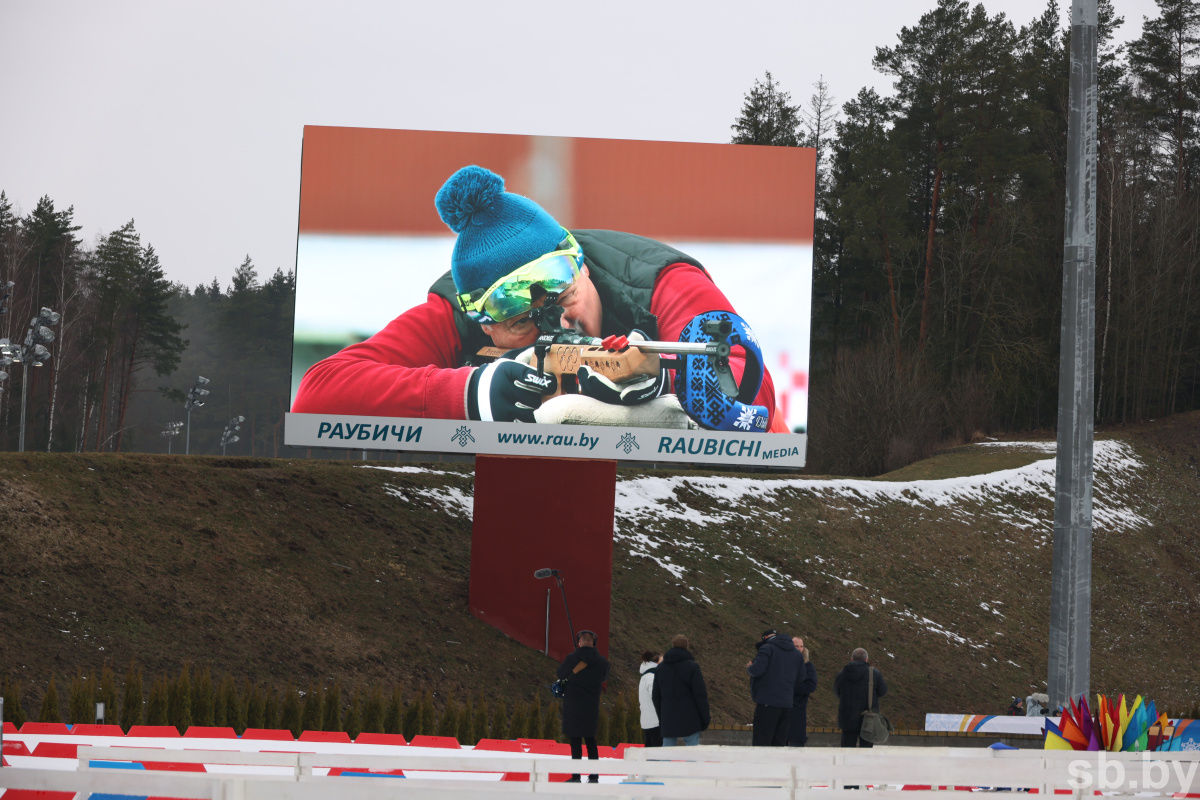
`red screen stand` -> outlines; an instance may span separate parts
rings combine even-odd
[[[576,632],[587,628],[599,634],[599,650],[607,654],[612,587],[612,553],[616,468],[616,461],[486,456],[476,456],[469,595],[470,613],[516,640],[560,660],[574,649],[567,612]],[[553,577],[535,578],[536,570],[556,570],[563,586]]]

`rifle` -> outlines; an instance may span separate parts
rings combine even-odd
[[[591,337],[561,326],[562,309],[549,294],[545,302],[530,311],[540,333],[533,346],[538,374],[556,376],[557,390],[546,398],[578,392],[578,368],[584,366],[618,384],[647,375],[656,375],[664,368],[676,371],[675,390],[683,410],[702,427],[717,430],[766,431],[768,417],[766,408],[751,404],[761,385],[764,372],[760,348],[746,322],[732,312],[716,311],[699,315],[686,325],[679,342],[649,341],[629,341],[625,336]],[[742,346],[746,362],[740,387],[729,364],[733,346]],[[509,352],[497,347],[484,347],[477,354],[487,360],[502,357]],[[659,355],[675,355],[674,359],[662,359]]]

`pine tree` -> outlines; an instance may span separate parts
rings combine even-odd
[[[1200,167],[1195,161],[1200,149],[1200,0],[1156,0],[1161,14],[1156,18],[1146,20],[1141,37],[1129,44],[1129,62],[1143,105],[1149,128],[1156,140],[1160,173],[1176,195],[1181,195],[1195,183]]]
[[[447,697],[440,716],[436,730],[436,735],[453,737],[457,736],[461,712],[458,704],[451,695]]]
[[[374,733],[381,733],[385,731],[386,701],[382,690],[377,684],[372,686],[370,690],[366,692],[361,730]]]
[[[294,736],[299,737],[302,732],[302,712],[299,693],[294,687],[289,687],[286,691],[281,706],[279,727],[291,731]]]
[[[263,723],[262,727],[272,729],[282,729],[285,727],[281,723],[283,704],[278,693],[269,688],[262,688],[263,698]]]
[[[345,731],[352,739],[356,738],[364,729],[363,725],[365,716],[366,692],[361,686],[354,693],[346,717],[344,724]]]
[[[272,723],[267,713],[267,698],[261,687],[257,685],[252,685],[247,680],[244,686],[244,693],[246,697],[245,709],[245,727],[264,729],[272,727]]]
[[[38,721],[43,722],[63,722],[59,697],[56,685],[53,677],[51,677],[48,683],[39,712]]]
[[[300,725],[301,730],[315,731],[322,730],[323,713],[323,699],[321,690],[311,686],[306,694],[303,703]]]
[[[339,731],[344,730],[344,721],[342,717],[343,698],[340,683],[335,681],[326,693],[322,725],[322,729],[328,731]]]
[[[421,720],[421,698],[416,697],[405,706],[402,718],[402,727],[400,732],[405,736],[406,740],[411,741],[414,736],[421,732],[420,728]]]
[[[73,724],[80,723],[90,723],[94,721],[94,688],[91,682],[85,676],[77,675],[72,681],[69,689],[68,702],[68,721]]]
[[[504,724],[500,729],[499,739],[521,739],[524,734],[524,706],[512,699],[507,708],[503,713]]]
[[[384,732],[390,734],[402,734],[403,730],[404,712],[403,696],[399,687],[394,687],[386,706],[383,723]]]
[[[146,724],[153,726],[164,726],[170,724],[169,707],[169,697],[171,693],[171,682],[165,677],[158,677],[151,686],[146,712]]]
[[[133,726],[142,724],[145,702],[143,688],[143,678],[141,670],[131,663],[125,674],[123,698],[120,711],[119,723],[126,732]]]
[[[173,725],[182,732],[192,725],[192,690],[189,666],[185,664],[176,680],[170,684],[168,691],[168,724]]]
[[[457,728],[454,735],[459,742],[465,746],[474,744],[478,738],[474,731],[475,711],[475,701],[473,697],[468,697],[467,701],[464,705],[460,714]]]
[[[215,725],[216,707],[216,698],[210,666],[205,666],[198,675],[193,688],[191,700],[191,724],[208,727]]]
[[[435,712],[432,695],[429,690],[425,690],[420,697],[418,708],[417,726],[414,734],[430,734],[434,732]]]
[[[106,665],[101,672],[99,683],[94,700],[104,705],[104,717],[106,722],[113,723],[119,719],[118,708],[118,695],[115,683],[115,675],[111,667]]]
[[[490,726],[490,717],[488,701],[486,696],[477,695],[474,700],[473,707],[472,736],[473,734],[472,744],[482,738],[492,738],[492,732]]]
[[[6,676],[0,683],[0,689],[6,699],[5,712],[5,720],[12,722],[18,729],[28,719],[22,702],[23,692],[21,684],[10,676]],[[0,193],[0,200],[2,200],[2,193]]]
[[[791,103],[791,96],[773,78],[768,70],[763,80],[757,80],[745,97],[739,117],[731,127],[734,132],[732,143],[745,144],[787,146],[795,147],[800,145],[799,132],[801,124],[799,107]]]

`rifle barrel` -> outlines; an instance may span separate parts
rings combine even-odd
[[[716,354],[718,346],[716,343],[700,343],[649,341],[629,342],[630,347],[639,349],[644,352],[685,355],[694,354]]]

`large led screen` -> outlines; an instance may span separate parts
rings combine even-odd
[[[806,441],[815,151],[803,148],[306,126],[301,171],[291,409],[284,436],[288,445],[764,466],[803,467]]]

